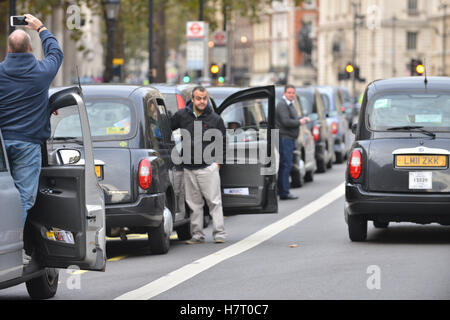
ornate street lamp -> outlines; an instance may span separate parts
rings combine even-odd
[[[105,65],[105,69],[103,77],[105,82],[111,82],[112,78],[113,71],[114,41],[115,30],[120,4],[120,0],[106,0],[102,2],[104,10],[104,15],[106,24],[107,34],[107,48]]]

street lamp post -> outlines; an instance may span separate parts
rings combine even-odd
[[[149,12],[148,19],[148,30],[149,28],[148,37],[148,47],[149,53],[148,61],[149,65],[148,72],[148,77],[149,83],[153,83],[154,79],[153,74],[153,29],[154,7],[154,1],[152,0],[148,0],[148,8]]]
[[[114,43],[114,39],[116,23],[120,4],[120,0],[103,0],[104,14],[106,23],[107,35],[107,43],[106,62],[104,74],[103,78],[105,83],[111,82],[113,74]]]
[[[14,0],[10,0],[9,3],[9,12],[10,16],[15,16],[16,14],[16,1]],[[15,29],[16,28],[10,25],[9,28],[9,34],[11,34]]]

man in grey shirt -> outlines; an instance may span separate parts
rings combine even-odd
[[[280,200],[293,200],[298,198],[290,193],[290,187],[289,178],[293,163],[293,154],[295,146],[295,141],[299,134],[299,126],[311,121],[308,117],[299,117],[297,112],[293,104],[296,94],[295,87],[292,85],[286,85],[283,97],[279,102],[276,109],[276,126],[279,130],[280,141],[279,144],[280,162],[278,174],[278,193],[280,197]]]

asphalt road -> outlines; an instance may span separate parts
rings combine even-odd
[[[209,226],[205,244],[189,246],[174,239],[168,254],[159,256],[150,255],[145,237],[132,237],[126,242],[110,239],[107,245],[108,261],[105,273],[61,270],[58,292],[54,300],[63,299],[103,300],[122,299],[189,300],[244,300],[375,299],[450,299],[450,256],[448,248],[450,243],[450,228],[435,224],[424,226],[406,223],[390,225],[387,230],[376,229],[369,223],[368,241],[363,243],[353,243],[349,240],[343,214],[344,200],[344,165],[334,165],[333,169],[324,174],[316,174],[314,182],[291,191],[301,198],[295,201],[283,201],[279,203],[279,215],[239,215],[226,217],[225,223],[228,236],[226,244],[214,244]],[[0,291],[0,299],[28,299],[25,284]]]

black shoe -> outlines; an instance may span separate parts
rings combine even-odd
[[[295,196],[291,194],[286,195],[288,196],[280,196],[280,200],[294,200],[298,199],[298,196]]]

